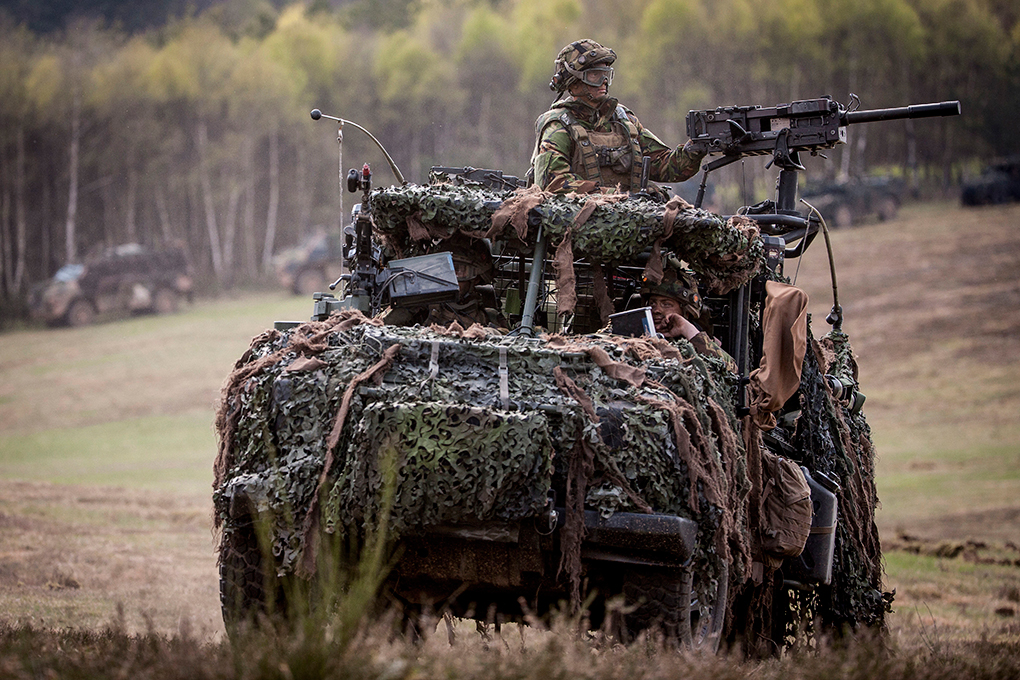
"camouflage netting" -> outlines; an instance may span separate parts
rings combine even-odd
[[[655,511],[691,517],[700,523],[698,565],[707,575],[717,574],[724,560],[736,565],[738,579],[749,563],[745,510],[748,485],[731,399],[733,380],[720,361],[697,356],[689,343],[612,337],[510,339],[482,329],[382,327],[356,313],[345,313],[326,322],[307,323],[285,332],[270,331],[256,338],[226,384],[217,421],[220,444],[214,495],[217,519],[229,531],[232,505],[240,500],[271,521],[273,550],[282,573],[297,571],[315,533],[319,505],[325,530],[358,537],[379,520],[379,493],[389,460],[395,464],[395,491],[388,527],[398,535],[437,525],[492,520],[516,520],[540,514],[552,488],[567,487],[568,529],[575,532],[574,544],[565,538],[563,568],[576,589],[579,585],[579,543],[584,528],[578,511],[586,506],[608,516],[617,511]]]
[[[434,239],[444,239],[459,234],[507,241],[511,248],[531,251],[540,229],[554,249],[571,248],[572,258],[610,264],[634,259],[650,247],[655,248],[651,267],[655,268],[658,249],[668,249],[684,260],[698,273],[705,291],[723,295],[762,271],[764,256],[763,242],[753,221],[737,216],[727,219],[691,206],[677,197],[665,205],[652,200],[621,195],[560,195],[543,192],[535,188],[498,192],[478,186],[441,184],[429,186],[411,185],[378,189],[371,194],[375,232],[399,256],[417,255]]]
[[[705,586],[728,562],[734,599],[750,573],[754,539],[756,470],[733,410],[734,377],[720,360],[697,355],[689,343],[607,336],[508,338],[486,329],[388,327],[349,311],[324,322],[310,322],[284,332],[269,331],[254,339],[225,385],[217,422],[220,450],[215,469],[214,498],[218,525],[230,532],[232,512],[255,512],[270,520],[272,547],[281,573],[299,572],[314,564],[314,543],[320,529],[359,538],[380,520],[380,490],[390,468],[395,479],[388,524],[396,536],[443,524],[517,520],[541,513],[552,488],[567,509],[561,568],[577,596],[580,578],[581,510],[671,513],[695,519],[699,526],[695,564]],[[881,552],[875,523],[874,451],[865,417],[834,401],[821,374],[850,377],[857,372],[846,335],[834,332],[815,342],[808,334],[810,350],[805,358],[798,420],[772,432],[792,445],[808,468],[827,473],[841,484],[833,586],[820,589],[811,607],[826,626],[882,626],[890,597],[882,592]],[[769,601],[753,595],[745,611],[751,620],[769,608]]]
[[[875,485],[875,453],[869,426],[862,412],[854,414],[850,408],[835,401],[821,379],[823,373],[856,380],[857,368],[848,337],[835,329],[813,344],[805,359],[801,401],[802,410],[811,417],[801,419],[792,442],[807,455],[803,463],[811,469],[823,472],[838,480],[841,486],[832,587],[820,593],[818,610],[823,623],[838,628],[845,624],[855,627],[859,625],[882,626],[893,596],[882,591],[882,562],[880,541],[874,514],[878,501]]]

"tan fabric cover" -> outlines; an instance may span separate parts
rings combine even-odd
[[[761,456],[763,489],[760,500],[760,509],[762,548],[767,552],[779,556],[797,556],[802,553],[811,530],[813,508],[810,496],[810,488],[800,467],[793,461],[777,456],[762,447]]]
[[[762,429],[775,428],[775,419],[772,413],[780,408],[798,390],[807,344],[807,315],[808,297],[805,292],[791,285],[768,281],[766,285],[766,299],[763,323],[763,355],[758,368],[751,372],[749,385],[751,414]]]

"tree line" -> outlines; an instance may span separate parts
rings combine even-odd
[[[309,119],[311,108],[357,122],[372,131],[385,145],[409,181],[424,181],[431,165],[490,167],[523,176],[533,150],[535,118],[554,100],[548,85],[556,52],[571,40],[588,36],[617,50],[614,93],[668,144],[684,142],[686,111],[732,104],[772,104],[829,94],[846,104],[850,92],[860,95],[866,109],[960,98],[964,117],[852,127],[850,144],[811,164],[812,173],[844,176],[880,172],[903,175],[919,193],[951,192],[963,173],[991,156],[1020,152],[1020,135],[1014,121],[1020,102],[1020,10],[1012,0],[358,0],[280,5],[258,0],[227,0],[156,26],[132,31],[120,24],[78,15],[60,30],[40,33],[0,11],[0,293],[6,311],[15,310],[32,283],[97,249],[121,243],[184,244],[200,283],[207,291],[257,283],[271,276],[271,256],[321,226],[335,229],[340,220],[337,195],[342,171],[369,161],[379,185],[395,182],[380,154],[366,137],[347,125],[341,132],[342,169],[338,167],[337,125]],[[771,181],[762,161],[731,171],[760,189]]]

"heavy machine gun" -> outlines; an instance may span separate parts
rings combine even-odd
[[[847,125],[890,120],[960,115],[961,109],[959,100],[872,110],[860,110],[860,99],[851,93],[849,106],[844,106],[827,96],[768,107],[758,106],[729,106],[689,112],[686,121],[690,145],[694,151],[722,157],[703,163],[703,175],[694,207],[702,207],[709,173],[743,158],[751,156],[772,156],[766,167],[776,166],[780,169],[776,197],[742,210],[745,216],[758,222],[770,251],[770,268],[780,267],[783,260],[800,256],[819,230],[820,216],[813,213],[805,215],[797,210],[798,172],[806,170],[800,159],[801,151],[814,155],[847,142]],[[730,308],[729,345],[744,381],[753,358],[749,356],[749,331],[746,321],[753,297],[762,295],[760,288],[753,292],[749,284],[731,293]],[[835,274],[833,267],[833,308],[826,320],[838,331],[842,323],[842,312],[836,295]],[[738,411],[744,411],[744,395],[741,389],[738,396]],[[787,247],[786,243],[799,241],[796,247]]]

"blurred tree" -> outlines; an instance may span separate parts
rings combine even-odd
[[[4,65],[0,72],[0,155],[2,159],[0,179],[0,282],[5,298],[13,296],[22,290],[25,280],[27,240],[27,166],[26,141],[32,108],[28,83],[36,52],[35,38],[26,30],[2,21],[0,28],[0,62]]]
[[[406,177],[420,179],[424,177],[432,160],[424,160],[435,147],[436,138],[443,125],[452,125],[459,120],[464,99],[463,93],[457,85],[452,65],[423,41],[407,31],[397,31],[380,42],[375,54],[374,73],[378,98],[377,122],[385,126],[382,138],[396,142],[391,148],[402,149],[396,153],[407,160]]]

